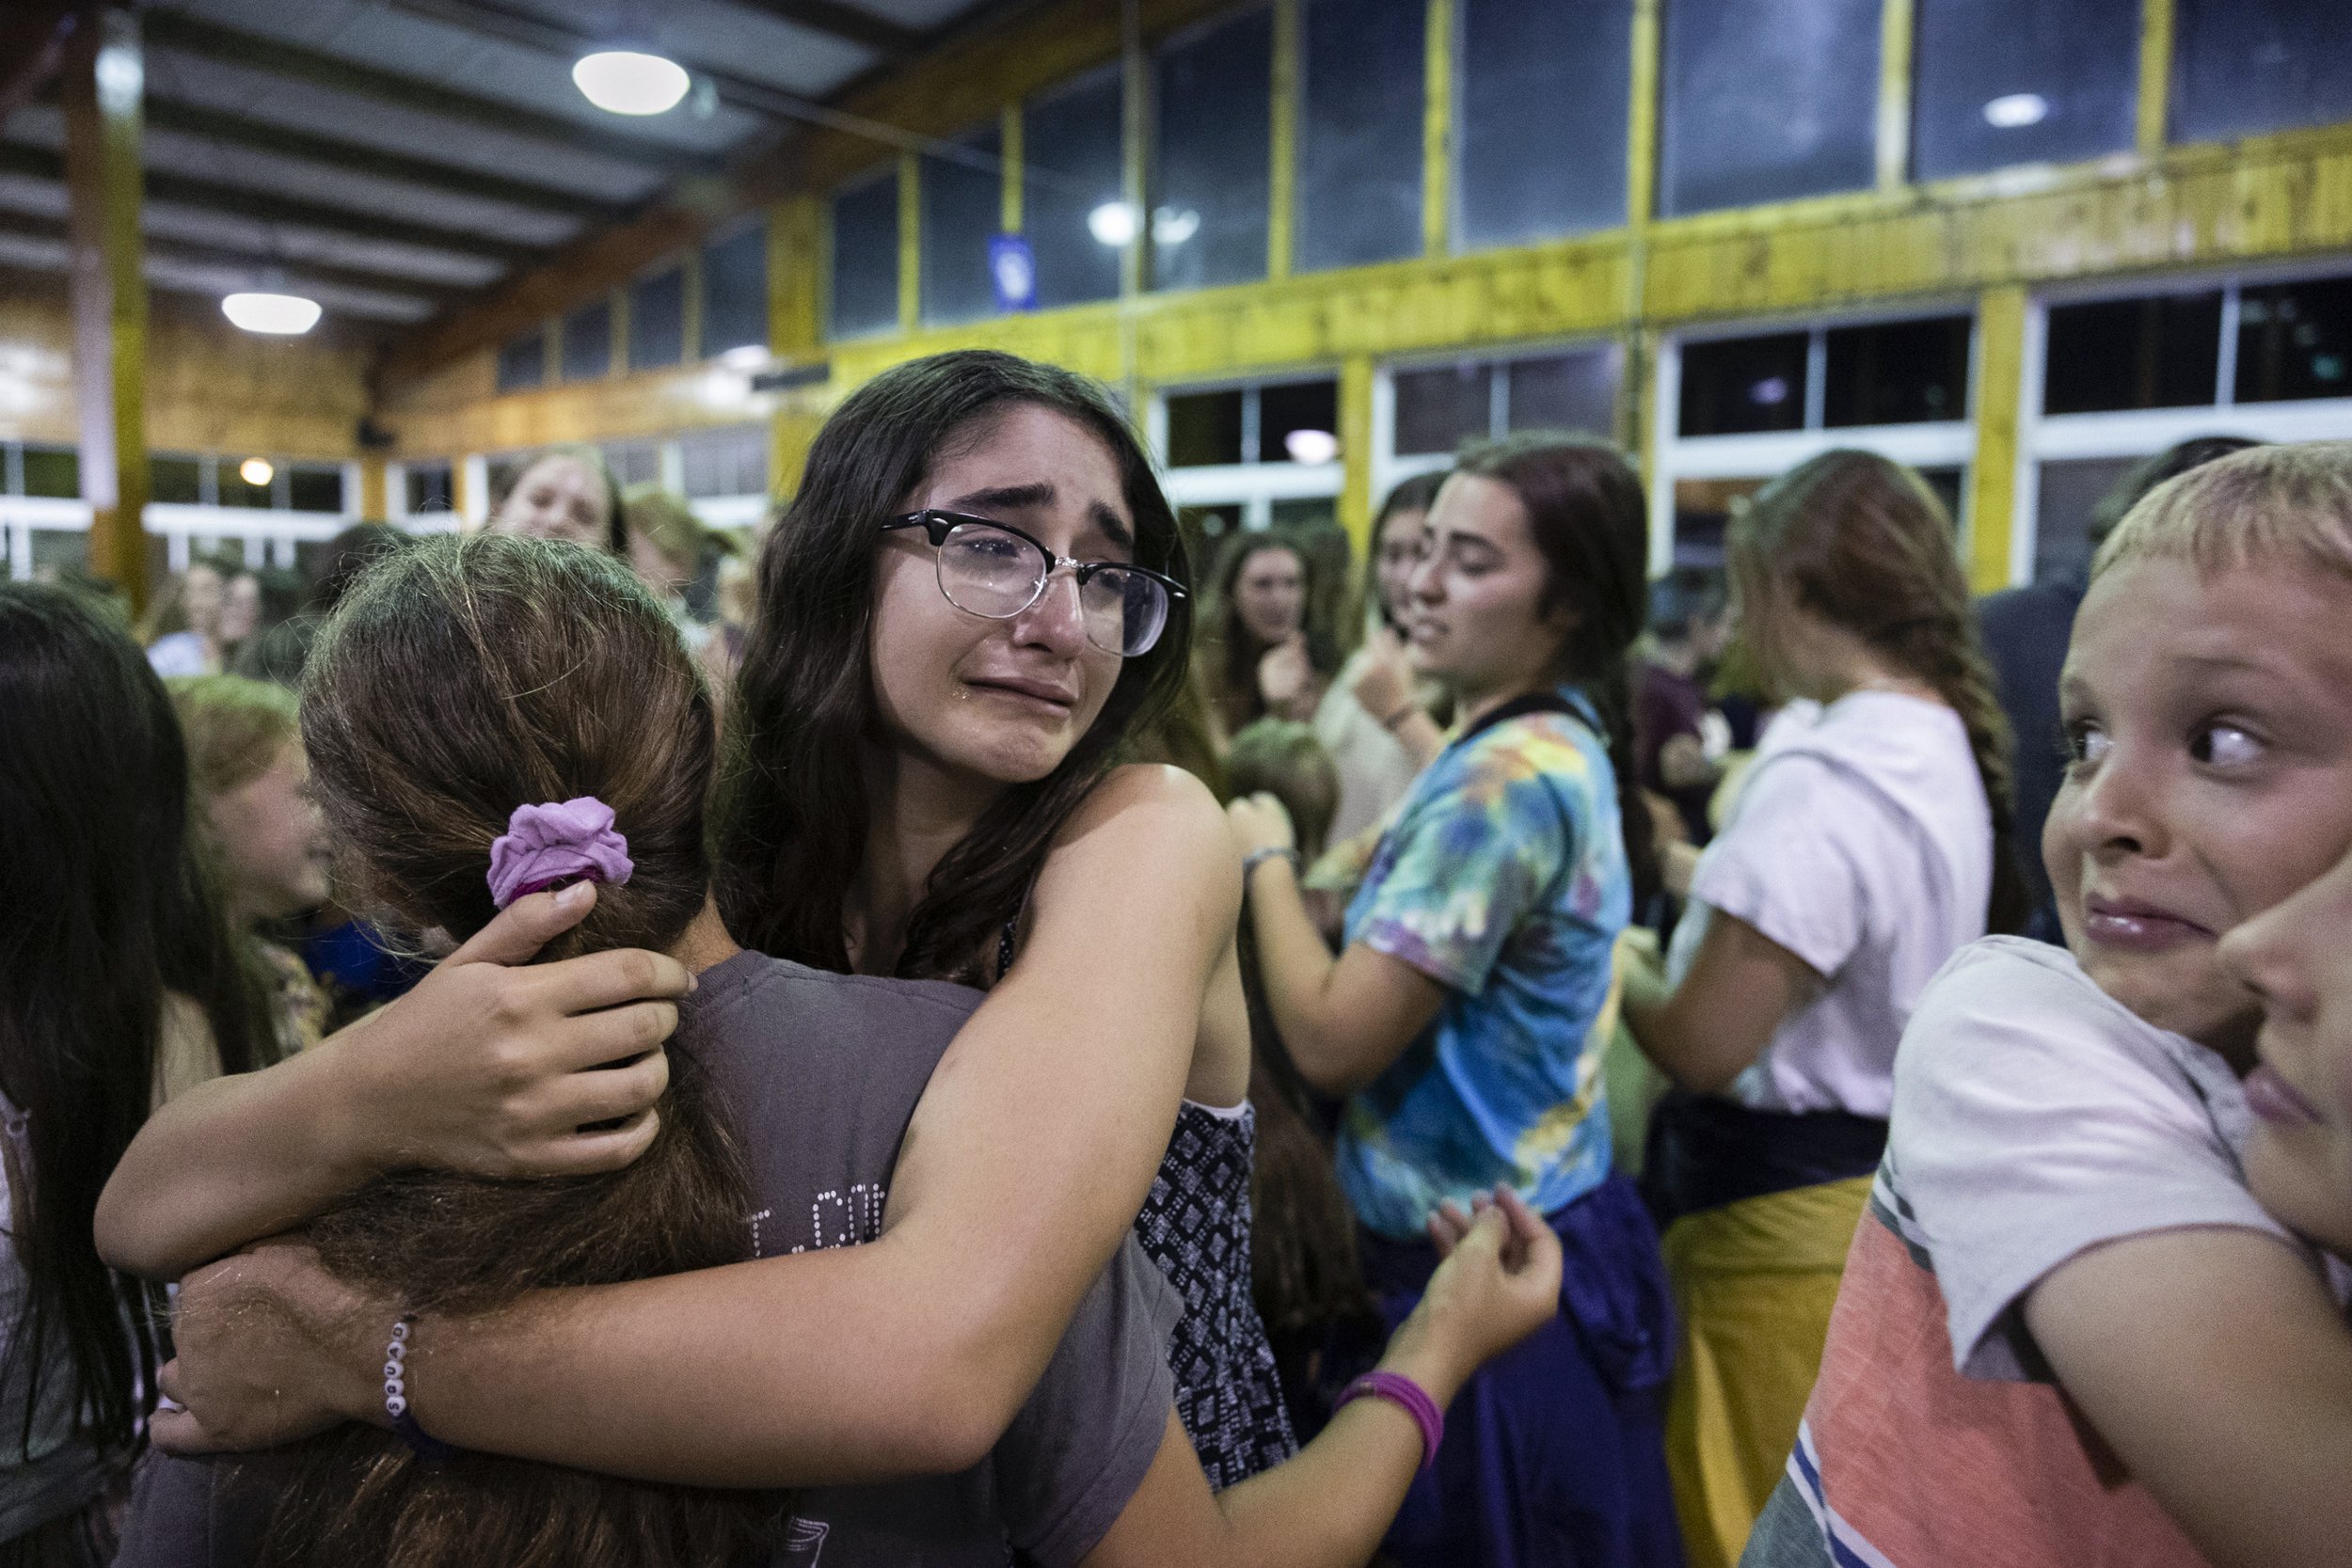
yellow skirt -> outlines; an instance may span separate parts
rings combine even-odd
[[[1785,1470],[1819,1367],[1846,1256],[1870,1191],[1871,1177],[1857,1178],[1756,1197],[1683,1217],[1665,1230],[1663,1250],[1680,1317],[1681,1343],[1671,1384],[1666,1429],[1667,1457],[1691,1568],[1729,1568],[1738,1561],[1755,1520]]]

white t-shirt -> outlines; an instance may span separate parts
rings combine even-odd
[[[1991,813],[1963,721],[1945,705],[1899,693],[1858,690],[1812,714],[1791,711],[1776,720],[1723,829],[1701,857],[1690,904],[1669,951],[1668,977],[1677,985],[1694,958],[1713,911],[1736,916],[1802,959],[1827,982],[1818,997],[1784,1020],[1760,1055],[1733,1084],[1730,1096],[1750,1108],[1787,1112],[1838,1110],[1883,1118],[1890,1107],[1895,1050],[1921,991],[1954,951],[1983,934],[1992,874]]]
[[[1406,746],[1356,699],[1353,683],[1373,656],[1368,646],[1350,656],[1322,699],[1312,722],[1316,735],[1333,762],[1340,787],[1327,842],[1341,844],[1372,827],[1401,800],[1419,772]]]
[[[1937,976],[1920,1001],[1898,1058],[1889,1150],[1879,1182],[1880,1202],[1898,1217],[1906,1240],[1930,1257],[1946,1303],[1954,1363],[1965,1375],[2026,1380],[2034,1363],[2017,1309],[2026,1294],[2052,1270],[2091,1246],[2136,1234],[2195,1227],[2235,1227],[2276,1235],[2312,1255],[2248,1193],[2240,1157],[2252,1124],[2238,1078],[2216,1053],[2148,1023],[2101,990],[2064,950],[2021,938],[1992,937],[1966,946]],[[2328,1269],[2341,1300],[2348,1273],[2332,1261]]]

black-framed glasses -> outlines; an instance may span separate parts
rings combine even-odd
[[[936,553],[937,578],[944,596],[958,609],[990,619],[1011,619],[1040,601],[1054,573],[1068,567],[1077,585],[1081,615],[1089,641],[1104,651],[1131,658],[1148,652],[1163,633],[1173,603],[1188,596],[1183,585],[1165,574],[1127,562],[1078,561],[1057,555],[1032,535],[1008,523],[937,510],[924,510],[883,522],[882,532],[921,527]]]

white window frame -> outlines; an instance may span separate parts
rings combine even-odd
[[[1151,446],[1162,467],[1164,489],[1171,504],[1178,507],[1240,506],[1243,531],[1262,531],[1272,527],[1272,506],[1279,500],[1338,499],[1344,487],[1346,452],[1326,464],[1303,465],[1286,459],[1175,468],[1168,461],[1168,399],[1173,397],[1233,390],[1243,391],[1244,451],[1253,446],[1259,405],[1252,394],[1268,386],[1285,386],[1328,378],[1338,381],[1338,370],[1311,366],[1276,373],[1154,387],[1148,401],[1147,424]]]
[[[1957,547],[1965,555],[1978,452],[1977,421],[1982,325],[1973,298],[1913,301],[1900,308],[1754,319],[1690,328],[1661,337],[1653,379],[1654,471],[1645,476],[1650,508],[1649,573],[1661,578],[1671,570],[1674,558],[1675,487],[1677,481],[1773,477],[1827,451],[1847,448],[1866,450],[1916,468],[1961,468],[1963,479],[1959,515],[1954,518]],[[1972,322],[1962,417],[1953,420],[1862,426],[1825,427],[1821,422],[1826,399],[1826,333],[1840,328],[1891,324],[1965,313]],[[1691,436],[1678,434],[1682,348],[1687,344],[1800,331],[1809,334],[1804,428],[1790,431]]]
[[[2234,397],[2240,299],[2244,287],[2352,278],[2352,266],[2340,260],[2163,275],[2127,279],[2073,281],[2038,292],[2027,303],[2009,578],[2013,586],[2032,582],[2041,535],[2040,468],[2047,461],[2138,459],[2199,436],[2232,436],[2277,443],[2352,438],[2352,392],[2338,398],[2238,404]],[[2047,361],[2047,317],[2052,307],[2217,291],[2222,293],[2214,402],[2184,407],[2043,415]]]

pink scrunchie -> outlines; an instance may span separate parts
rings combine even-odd
[[[509,832],[492,842],[488,883],[495,907],[503,909],[518,898],[563,880],[578,878],[613,884],[626,883],[634,870],[625,837],[613,830],[614,813],[596,797],[582,797],[560,803],[528,804],[516,808],[510,818]]]

